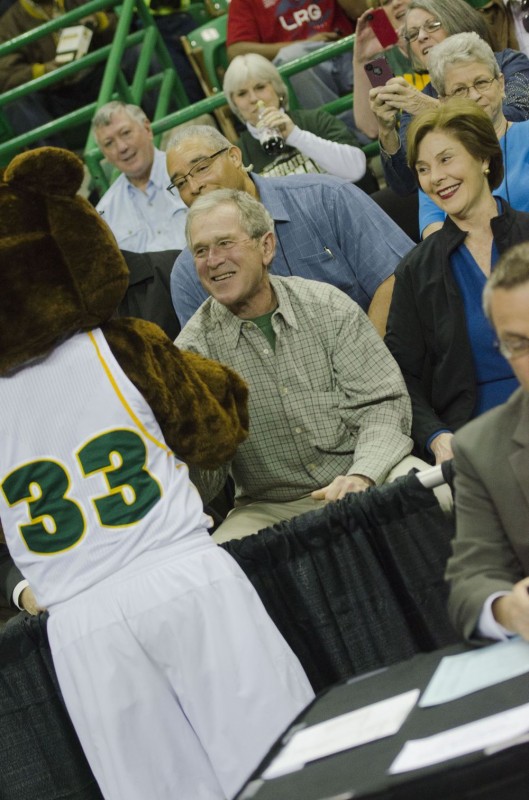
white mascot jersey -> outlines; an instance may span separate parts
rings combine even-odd
[[[148,404],[117,363],[100,328],[71,337],[42,359],[0,380],[1,433],[0,462],[0,514],[11,556],[32,587],[40,607],[49,607],[77,595],[120,569],[147,550],[152,551],[189,536],[208,536],[205,528],[208,524],[198,492],[189,481],[187,468],[167,447],[159,426]]]

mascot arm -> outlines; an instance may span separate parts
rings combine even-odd
[[[110,321],[101,326],[111,350],[124,372],[148,402],[161,428],[167,443],[180,459],[191,465],[206,469],[214,469],[232,459],[239,445],[248,435],[247,388],[243,380],[231,369],[197,354],[179,350],[159,327],[149,322],[134,318],[123,318]]]

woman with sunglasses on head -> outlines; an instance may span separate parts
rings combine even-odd
[[[529,120],[521,122],[509,122],[503,113],[504,79],[491,48],[476,33],[462,33],[450,37],[432,49],[429,58],[430,73],[432,84],[437,91],[441,101],[454,97],[471,99],[481,107],[491,119],[503,153],[504,178],[493,194],[502,197],[516,210],[529,212]],[[441,227],[446,215],[438,205],[424,193],[419,192],[419,225],[424,238]]]
[[[406,165],[406,132],[412,117],[424,110],[434,108],[439,104],[437,93],[430,82],[421,93],[411,87],[402,77],[389,79],[385,86],[370,90],[370,103],[378,122],[383,166],[387,183],[399,194],[408,194],[416,189],[416,178]],[[428,68],[428,56],[433,47],[454,34],[474,31],[485,41],[490,42],[487,25],[482,15],[463,0],[412,0],[406,13],[404,34],[410,53],[418,65]],[[506,118],[511,121],[529,120],[529,60],[523,53],[507,49],[495,53],[499,68],[505,79],[505,97],[503,108]]]
[[[518,384],[509,365],[495,349],[493,331],[482,310],[481,295],[486,280],[500,255],[516,243],[529,240],[529,214],[515,211],[503,200],[491,195],[503,179],[502,151],[491,119],[475,102],[453,98],[416,116],[410,125],[408,133],[408,160],[422,188],[448,215],[443,227],[414,248],[397,267],[385,341],[400,366],[411,398],[413,411],[412,435],[419,455],[439,463],[452,457],[451,440],[454,432],[472,418],[505,401]]]

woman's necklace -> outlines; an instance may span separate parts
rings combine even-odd
[[[508,184],[508,175],[507,144],[507,133],[510,126],[508,120],[505,120],[505,129],[502,137],[501,146],[503,152],[504,170],[504,177],[506,200],[510,206],[510,200]]]

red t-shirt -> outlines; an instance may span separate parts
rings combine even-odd
[[[231,0],[228,14],[227,37],[227,46],[240,41],[271,43],[305,40],[318,33],[337,31],[344,35],[353,34],[353,24],[335,0],[252,0]]]

